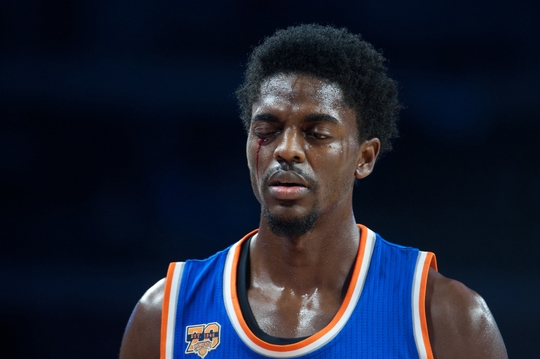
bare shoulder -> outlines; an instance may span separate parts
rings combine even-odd
[[[496,323],[487,305],[481,296],[458,281],[447,278],[431,269],[428,278],[426,297],[426,313],[430,339],[435,359],[459,358],[470,359],[508,359],[503,340]]]
[[[133,311],[127,325],[122,342],[120,353],[120,359],[159,359],[160,353],[160,340],[161,318],[162,306],[165,283],[165,279],[162,279],[149,289],[138,302]]]

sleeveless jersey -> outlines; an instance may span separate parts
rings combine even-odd
[[[258,232],[253,231],[227,249],[205,260],[190,260],[185,262],[171,263],[167,276],[163,300],[161,338],[161,359],[200,358],[324,358],[400,358],[433,359],[426,323],[425,304],[426,285],[429,268],[437,269],[435,256],[431,253],[389,243],[363,225],[359,225],[361,233],[359,250],[345,297],[336,315],[326,327],[313,335],[292,344],[277,345],[266,342],[254,335],[244,320],[237,295],[237,271],[241,244]]]

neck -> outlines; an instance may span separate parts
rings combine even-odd
[[[308,295],[318,291],[328,291],[341,294],[348,275],[357,255],[360,234],[351,210],[346,220],[337,220],[333,218],[319,218],[316,224],[308,233],[294,238],[280,237],[273,233],[266,222],[262,219],[258,236],[251,244],[250,252],[251,272],[251,285],[255,287],[271,287],[289,290],[297,294]]]

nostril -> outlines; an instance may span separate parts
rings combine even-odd
[[[297,136],[283,136],[281,141],[276,147],[274,153],[274,157],[279,161],[281,160],[287,162],[299,162],[303,161],[304,155],[304,150],[302,144],[297,140]]]

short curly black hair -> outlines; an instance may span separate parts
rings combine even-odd
[[[295,73],[313,76],[337,85],[342,89],[345,104],[356,110],[359,136],[360,142],[377,136],[381,142],[381,153],[392,149],[391,139],[398,137],[397,121],[401,106],[397,97],[397,86],[395,81],[388,77],[384,57],[359,35],[350,33],[347,29],[313,24],[305,24],[277,31],[273,36],[267,38],[253,50],[248,62],[243,84],[235,91],[238,98],[242,120],[246,129],[250,126],[252,106],[259,96],[261,85],[267,78],[279,73]]]

